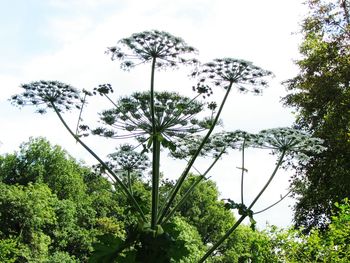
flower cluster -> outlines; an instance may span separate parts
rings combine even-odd
[[[158,135],[162,135],[162,138],[170,141],[172,137],[178,137],[183,138],[189,133],[194,133],[199,132],[205,129],[209,122],[207,119],[199,120],[195,116],[203,110],[204,104],[197,102],[173,92],[156,92],[154,105],[155,113],[155,129]],[[121,98],[116,104],[116,108],[105,111],[101,113],[101,120],[111,128],[103,128],[103,127],[95,129],[92,133],[109,137],[124,138],[143,136],[148,137],[152,135],[152,121],[150,111],[150,92],[145,92],[141,93],[137,92],[128,97]],[[115,130],[123,131],[127,134],[117,134]]]
[[[200,153],[201,156],[209,156],[216,157],[222,152],[226,153],[228,149],[241,149],[244,142],[245,147],[249,147],[255,139],[255,135],[239,130],[231,132],[222,132],[214,134],[208,139]],[[191,156],[196,152],[200,145],[204,137],[197,135],[186,136],[183,140],[178,140],[175,142],[176,150],[171,152],[172,157],[181,159],[186,157]]]
[[[117,163],[122,170],[131,172],[134,171],[138,171],[145,170],[149,165],[148,157],[146,155],[138,153],[139,152],[134,151],[133,146],[129,144],[123,144],[125,145],[121,145],[118,151],[114,153],[108,155],[109,158]]]
[[[250,62],[244,60],[240,60],[231,58],[223,58],[221,59],[216,59],[212,62],[204,64],[192,73],[192,77],[198,77],[200,85],[199,86],[209,82],[215,86],[219,86],[227,89],[231,85],[235,85],[239,91],[244,92],[250,91],[256,94],[260,94],[263,88],[267,86],[268,82],[267,83],[266,77],[273,75],[270,71],[264,70],[254,65]]]
[[[292,155],[302,160],[308,159],[311,154],[316,154],[320,153],[325,150],[322,139],[311,137],[311,135],[299,130],[294,129],[292,128],[284,127],[282,128],[276,128],[264,130],[260,131],[254,141],[254,147],[268,149],[272,149],[274,153],[279,153],[284,152],[289,155]]]
[[[99,85],[93,89],[93,94],[96,95],[97,93],[101,95],[101,96],[106,95],[110,93],[113,93],[114,91],[111,85],[112,84],[103,84]]]
[[[123,61],[121,65],[122,69],[129,69],[138,64],[149,62],[155,59],[156,61],[155,68],[176,67],[180,64],[196,64],[198,63],[197,59],[188,57],[190,55],[197,53],[197,51],[192,47],[188,45],[180,38],[163,31],[153,30],[133,34],[130,38],[125,38],[119,41],[120,45],[109,47],[106,53],[112,55],[112,60],[117,59]]]
[[[38,111],[40,113],[46,113],[46,107],[52,108],[54,105],[58,111],[70,110],[73,107],[80,108],[81,102],[80,93],[76,89],[69,85],[58,81],[48,81],[40,80],[42,81],[32,82],[28,84],[22,84],[21,86],[25,91],[21,94],[17,95],[13,95],[11,98],[12,103],[18,106],[32,105],[40,107]]]
[[[200,93],[203,97],[204,98],[211,96],[213,93],[212,89],[209,85],[205,85],[201,83],[198,83],[194,86],[192,86],[192,90],[198,93],[199,95]]]
[[[271,149],[275,154],[279,154],[283,153],[293,158],[295,157],[301,160],[307,160],[311,155],[320,153],[326,149],[322,145],[323,141],[321,139],[312,137],[308,134],[298,130],[290,128],[275,128],[273,129],[263,130],[257,134],[253,134],[238,130],[231,132],[223,132],[212,135],[204,146],[200,154],[202,156],[210,156],[214,157],[223,151],[225,152],[229,149],[242,149],[242,147],[248,148],[249,147],[256,148]],[[177,149],[170,154],[175,158],[184,158],[193,155],[197,150],[203,139],[201,136],[195,135],[191,135],[182,140],[177,140],[175,143]]]

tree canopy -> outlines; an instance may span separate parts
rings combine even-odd
[[[0,173],[1,177],[0,184],[1,191],[0,196],[0,220],[1,224],[0,235],[1,240],[0,251],[4,250],[3,262],[57,262],[61,259],[67,262],[86,261],[92,250],[92,244],[97,236],[107,232],[111,232],[118,236],[124,236],[124,225],[120,220],[122,216],[114,216],[118,213],[122,214],[123,207],[117,202],[110,183],[102,177],[93,175],[89,169],[76,161],[58,146],[53,146],[43,138],[37,138],[21,145],[20,151],[0,157]]]
[[[284,98],[285,105],[295,107],[297,111],[296,127],[309,131],[315,136],[323,139],[327,150],[321,153],[308,162],[299,164],[298,171],[292,180],[292,188],[298,200],[295,209],[295,221],[297,226],[303,226],[307,232],[313,227],[324,228],[329,223],[333,204],[345,198],[350,196],[350,78],[350,52],[349,48],[350,34],[349,2],[345,0],[338,1],[309,0],[307,3],[310,9],[310,13],[302,24],[303,41],[299,50],[304,57],[297,62],[301,72],[294,78],[286,82],[290,94]]]

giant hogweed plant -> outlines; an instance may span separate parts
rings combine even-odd
[[[254,223],[252,208],[274,178],[279,168],[296,157],[307,158],[323,150],[322,141],[300,131],[289,128],[281,128],[265,130],[257,134],[252,134],[242,131],[222,132],[212,133],[219,123],[219,119],[228,97],[234,89],[243,92],[261,94],[263,88],[268,87],[268,78],[272,76],[271,72],[260,68],[245,60],[229,58],[215,59],[211,62],[201,64],[196,58],[197,50],[185,43],[182,39],[165,32],[153,30],[134,34],[119,41],[118,45],[108,48],[106,52],[112,59],[121,61],[121,68],[127,71],[141,64],[150,64],[150,87],[148,92],[138,92],[116,100],[112,97],[113,89],[110,84],[102,84],[90,91],[80,90],[58,81],[38,81],[21,85],[25,92],[12,96],[11,101],[18,106],[34,105],[38,108],[37,112],[43,114],[49,109],[53,110],[68,131],[98,162],[97,166],[100,173],[106,174],[115,185],[124,192],[139,218],[139,225],[123,240],[104,239],[96,247],[90,262],[111,262],[115,260],[149,262],[157,258],[157,262],[170,262],[172,257],[167,251],[173,239],[167,231],[175,212],[190,196],[192,191],[203,180],[208,179],[207,175],[220,158],[231,149],[237,149],[242,151],[241,199],[238,203],[228,199],[225,206],[229,209],[238,209],[240,217],[221,239],[211,246],[198,262],[206,261],[247,216]],[[277,157],[276,166],[269,179],[253,201],[247,206],[244,201],[244,156],[246,147],[269,148]],[[196,94],[192,99],[175,92],[156,91],[155,86],[156,69],[178,68],[181,64],[193,67],[191,75],[197,82],[191,87]],[[160,201],[160,158],[162,149],[167,149],[173,158],[180,158],[188,161],[170,192]],[[149,161],[147,155],[151,155],[151,184],[152,194],[150,214],[145,212],[139,202],[135,199],[132,187],[132,175],[145,171]],[[135,140],[135,144],[121,144],[116,152],[109,155],[109,161],[105,161],[99,156],[82,139],[89,134],[101,136],[112,139]],[[105,97],[111,108],[99,113],[101,125],[93,128],[81,122],[83,110],[89,97],[99,95]],[[212,162],[204,173],[200,173],[184,195],[175,199],[198,157],[212,158]],[[64,120],[63,113],[77,107],[79,111],[78,124],[74,130]],[[223,90],[224,94],[220,102],[205,102],[207,98],[219,89]],[[202,117],[203,113],[208,112],[208,117]]]

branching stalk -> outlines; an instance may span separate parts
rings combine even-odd
[[[277,201],[271,205],[259,211],[253,213],[254,215],[264,212],[273,207],[279,203],[283,200],[290,194],[292,190],[289,191]]]
[[[122,188],[127,197],[130,199],[133,205],[141,216],[142,220],[146,221],[146,218],[141,208],[138,203],[134,198],[127,187],[121,180],[99,156],[93,151],[83,142],[82,142],[78,136],[76,136],[65,121],[56,107],[54,103],[51,103],[52,106],[55,112],[64,126],[68,131],[76,140],[79,143],[103,166],[103,168],[107,170]]]
[[[283,151],[273,172],[269,179],[259,193],[248,208],[249,211],[254,205],[260,197],[264,192],[271,182],[276,174],[279,168],[283,161],[286,151]]]
[[[247,213],[244,213],[238,220],[225,234],[225,235],[218,240],[206,253],[198,262],[198,263],[202,263],[203,262],[221,245],[232,233],[241,223],[248,215]],[[275,176],[278,170],[282,163],[283,159],[285,155],[285,151],[283,151],[277,163],[275,168],[270,177],[264,186],[256,197],[247,209],[248,211],[252,209],[252,208],[256,202],[264,192],[271,182],[272,180]]]
[[[226,93],[214,120],[214,121],[211,126],[203,140],[197,150],[188,163],[185,169],[178,180],[177,181],[173,189],[170,194],[169,198],[165,201],[164,205],[161,210],[161,214],[159,218],[160,223],[161,222],[167,213],[171,205],[183,183],[189,172],[196,159],[199,155],[201,151],[208,139],[215,127],[218,121],[228,96],[232,87],[233,83],[231,82],[226,91]]]
[[[82,116],[83,109],[86,101],[87,94],[85,94],[83,99],[81,108],[79,113],[76,129],[76,136],[78,136],[79,126],[81,120],[82,120],[81,116]]]
[[[158,222],[161,224],[165,224],[172,216],[183,204],[188,198],[198,184],[204,179],[206,179],[206,176],[209,172],[214,166],[220,158],[224,152],[225,150],[224,148],[224,150],[220,152],[220,153],[215,159],[205,172],[205,173],[200,175],[192,184],[181,199],[169,213],[166,217],[161,223],[158,219]]]

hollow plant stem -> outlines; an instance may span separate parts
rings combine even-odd
[[[152,176],[152,206],[151,223],[151,227],[154,231],[155,230],[157,223],[158,208],[159,198],[159,178],[160,174],[159,170],[160,162],[160,141],[156,139],[156,140],[153,141],[153,155]]]
[[[158,138],[156,123],[155,116],[154,103],[154,78],[155,72],[156,58],[153,58],[152,63],[151,70],[150,93],[150,110],[152,126],[152,138],[151,136],[152,142],[152,194],[151,217],[151,229],[156,230],[158,212],[159,194],[159,179],[160,173],[159,175],[160,157],[160,138]]]
[[[143,221],[146,221],[146,218],[141,208],[138,203],[134,198],[127,187],[121,180],[112,170],[99,156],[82,141],[81,141],[79,137],[74,134],[76,133],[73,132],[65,121],[60,113],[54,103],[51,103],[52,106],[55,112],[64,126],[77,142],[91,154],[102,166],[102,167],[108,171],[121,187],[126,195],[130,200],[132,204],[136,209],[140,215]]]
[[[216,125],[218,121],[228,96],[231,90],[233,83],[231,82],[226,91],[226,93],[222,101],[215,118],[209,130],[198,148],[195,153],[187,164],[183,172],[177,181],[169,196],[169,198],[165,201],[164,205],[161,210],[161,213],[159,218],[159,222],[161,222],[167,213],[171,206],[173,201],[182,185],[190,170],[196,159],[199,155],[202,149],[210,136]]]
[[[202,263],[203,262],[224,242],[249,214],[246,213],[241,216],[233,226],[226,232],[224,236],[219,239],[206,253],[198,262],[198,263]],[[285,155],[285,151],[283,151],[277,163],[275,168],[270,177],[264,186],[247,209],[248,211],[252,209],[252,208],[256,202],[264,192],[271,182],[272,180],[275,176],[278,170],[282,163],[283,159]]]

